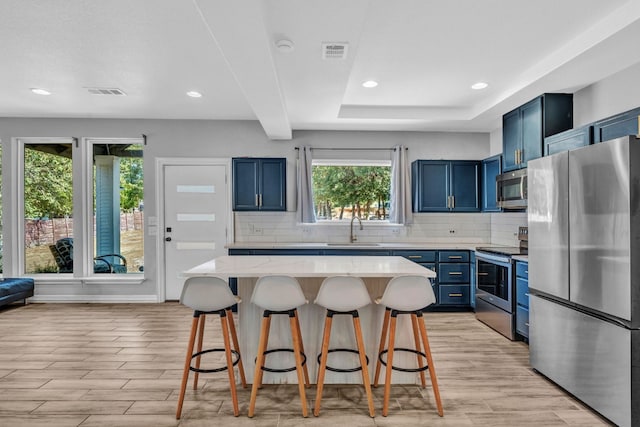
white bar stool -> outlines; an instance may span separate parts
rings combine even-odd
[[[391,382],[391,375],[393,370],[401,370],[405,372],[420,372],[421,386],[426,388],[424,372],[428,368],[439,415],[443,417],[443,411],[435,369],[432,357],[422,311],[424,307],[437,302],[431,284],[427,278],[420,276],[400,276],[392,279],[388,284],[382,297],[375,302],[385,306],[385,313],[380,341],[374,381],[374,386],[377,386],[382,363],[386,366],[384,399],[382,415],[387,416],[388,412]],[[415,345],[415,349],[399,348],[394,348],[397,316],[401,314],[410,314],[412,323]],[[394,351],[402,351],[416,354],[418,365],[417,369],[393,367],[393,357]],[[389,331],[389,338],[386,351],[384,348],[388,329]],[[386,363],[381,359],[386,352],[387,359]],[[420,336],[425,351],[421,352]],[[422,357],[426,358],[427,366],[423,365]]]
[[[307,303],[299,283],[295,278],[288,276],[263,276],[258,279],[251,298],[251,302],[264,310],[257,355],[248,415],[253,418],[258,389],[262,386],[262,377],[265,370],[272,372],[289,372],[295,368],[277,369],[264,367],[266,355],[283,351],[293,351],[290,349],[275,349],[267,350],[270,325],[272,315],[285,314],[289,316],[296,370],[303,417],[307,417],[308,411],[305,390],[305,386],[309,387],[309,377],[301,332],[298,317],[297,308]]]
[[[319,356],[319,367],[314,415],[319,416],[326,369],[337,372],[351,372],[362,371],[362,378],[368,401],[369,413],[371,417],[375,416],[370,379],[368,371],[368,360],[365,350],[358,309],[371,304],[371,299],[362,278],[350,276],[335,276],[324,279],[314,303],[326,308],[326,313],[321,354]],[[339,348],[335,349],[329,349],[333,315],[351,315],[353,319],[354,330],[357,346],[357,350]],[[360,366],[353,369],[340,369],[327,366],[328,352],[351,352],[359,354]]]
[[[242,386],[246,388],[246,382],[231,307],[240,302],[240,299],[233,295],[227,282],[217,277],[191,277],[185,281],[180,300],[181,304],[194,309],[190,337],[188,345],[176,415],[176,419],[180,419],[189,374],[190,370],[195,372],[193,388],[197,390],[198,377],[199,373],[207,373],[228,371],[231,394],[235,416],[239,415],[234,366],[237,364]],[[206,314],[218,314],[221,321],[224,343],[224,348],[214,348],[202,350]],[[214,369],[200,369],[201,355],[211,352],[224,352],[226,357],[226,366]],[[198,335],[198,351],[194,353],[194,349],[196,334]],[[229,334],[233,342],[233,350],[229,340]],[[195,357],[195,367],[191,366],[191,362]],[[235,356],[235,361],[231,356]]]

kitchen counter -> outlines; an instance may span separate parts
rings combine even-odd
[[[257,278],[264,275],[289,275],[297,278],[309,303],[298,309],[310,378],[317,378],[317,356],[320,352],[325,309],[313,303],[324,278],[336,275],[358,276],[364,280],[372,301],[382,295],[390,278],[400,275],[418,275],[428,278],[435,278],[435,272],[399,256],[286,256],[221,256],[184,272],[185,277],[207,275],[238,278],[238,295],[243,299],[238,308],[239,338],[247,382],[252,382],[262,315],[262,310],[250,302]],[[366,352],[369,356],[369,370],[373,373],[378,354],[378,343],[385,311],[383,306],[373,303],[358,310],[363,329]],[[288,316],[276,316],[271,322],[270,348],[291,348]],[[351,318],[347,316],[337,316],[334,320],[336,327],[332,335],[332,344],[337,347],[353,348]],[[414,346],[411,322],[404,318],[399,320],[396,341],[397,347],[410,347]],[[326,383],[361,383],[361,372],[327,372]],[[297,383],[296,373],[276,374],[264,372],[263,383]],[[415,354],[402,352],[394,356],[394,366],[416,366]],[[393,383],[416,384],[420,377],[414,373],[394,372]],[[349,366],[354,362],[348,353],[332,355],[334,366]],[[269,366],[277,363],[279,368],[293,365],[293,359],[283,356],[275,360],[268,360]]]
[[[469,250],[474,251],[477,246],[487,246],[487,243],[471,243],[467,242],[455,243],[436,243],[432,242],[424,243],[407,243],[399,242],[377,243],[373,242],[337,243],[309,242],[237,242],[224,246],[229,249],[355,249],[364,249],[368,250],[372,249],[403,250],[431,250],[440,249],[463,250]]]

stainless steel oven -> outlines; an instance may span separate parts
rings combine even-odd
[[[515,339],[514,323],[515,317],[514,305],[513,266],[511,256],[488,253],[476,250],[476,318],[512,340]]]
[[[525,209],[527,206],[527,168],[501,174],[496,177],[496,196],[498,206],[504,209]]]

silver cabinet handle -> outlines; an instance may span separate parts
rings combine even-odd
[[[462,256],[448,256],[449,259],[462,259]]]
[[[519,165],[518,157],[519,159],[518,154],[519,150],[516,149],[514,153],[515,161],[516,166],[518,163]]]
[[[451,196],[451,208],[454,209],[455,209],[455,196]]]
[[[529,323],[527,322],[525,322],[525,324],[528,328],[529,327]]]
[[[464,295],[461,293],[449,293],[448,297],[461,297]]]
[[[259,205],[262,206],[263,204],[262,194],[260,194],[259,197],[259,201],[260,201]]]
[[[487,276],[490,274],[487,272],[478,272],[477,275],[480,276]]]
[[[464,274],[461,272],[450,272],[447,274],[452,275],[456,275],[456,276]]]
[[[259,200],[259,196],[257,193],[255,196],[255,204],[256,206],[260,206]]]
[[[531,295],[528,293],[523,294],[528,297]]]
[[[423,257],[420,255],[409,255],[408,258],[415,259],[419,259]]]

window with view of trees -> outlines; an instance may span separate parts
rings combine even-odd
[[[51,273],[90,274],[108,273],[112,274],[137,273],[143,271],[143,145],[138,139],[110,140],[84,140],[85,146],[79,149],[71,138],[61,139],[21,139],[23,151],[22,168],[23,203],[21,207],[24,217],[23,229],[24,235],[23,269],[25,274]],[[74,207],[74,188],[78,189],[79,183],[74,183],[74,169],[85,171],[80,176],[89,181],[83,205]],[[92,258],[84,260],[74,250],[80,240],[85,247],[94,248],[86,254]],[[83,220],[74,223],[74,213],[81,212]],[[90,231],[89,226],[95,231],[87,235],[84,230]]]
[[[390,185],[390,164],[353,165],[333,164],[326,162],[319,163],[314,162],[312,169],[313,191],[316,216],[318,220],[335,220],[350,219],[355,215],[364,220],[387,220],[389,215]]]

